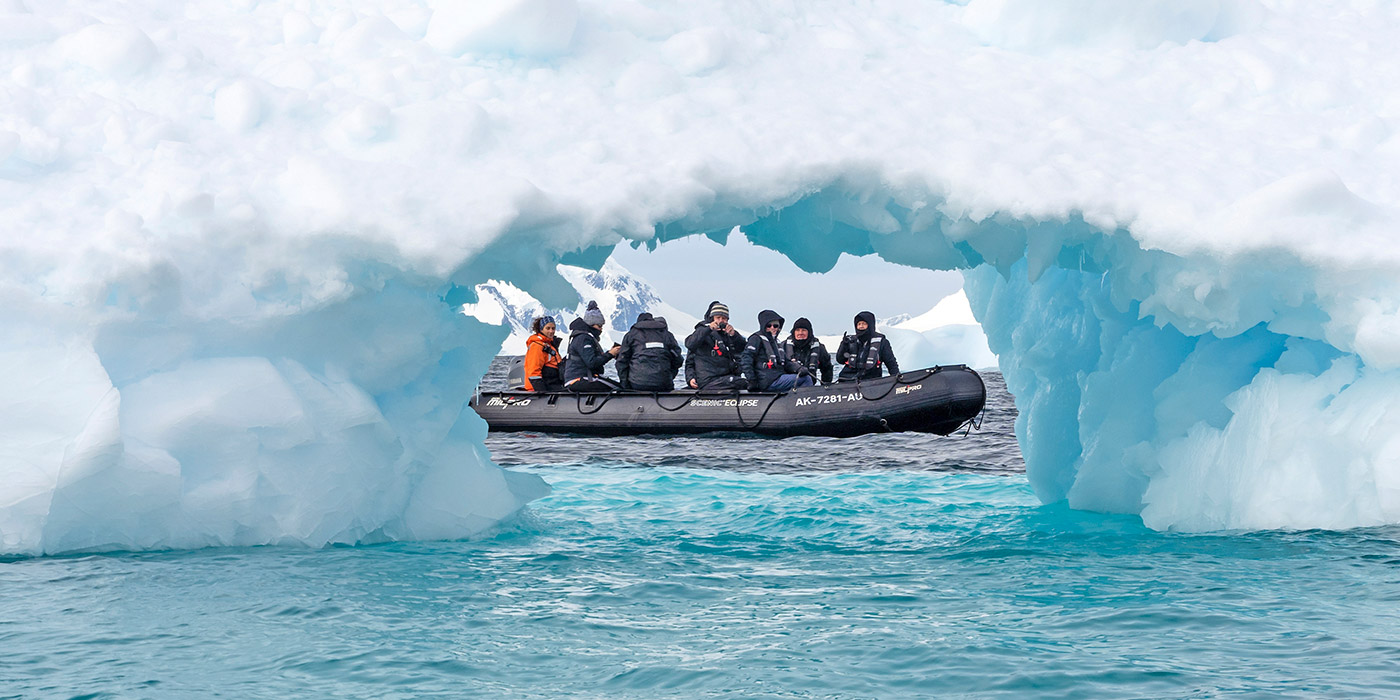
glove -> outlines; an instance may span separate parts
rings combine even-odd
[[[803,367],[796,372],[799,377],[810,377],[810,372],[807,368]]]

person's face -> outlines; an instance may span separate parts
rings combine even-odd
[[[861,320],[856,322],[855,327],[857,331],[862,331],[867,330],[868,326],[867,321]]]
[[[803,328],[796,328],[793,332],[793,338],[800,341],[808,339],[809,333],[807,329]]]
[[[553,339],[556,332],[556,326],[552,323],[548,323],[541,328],[541,332],[546,338]]]
[[[727,325],[729,320],[729,316],[722,314],[715,314],[713,317],[713,323],[718,327],[723,327]]]
[[[765,326],[765,330],[772,335],[776,335],[780,332],[782,328],[782,323],[774,321],[769,323]]]

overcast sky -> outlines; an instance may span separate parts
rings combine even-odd
[[[786,318],[788,330],[799,316],[810,318],[818,334],[837,334],[846,329],[857,312],[870,309],[879,319],[906,313],[918,315],[932,308],[941,298],[958,290],[962,284],[961,273],[920,269],[889,263],[875,256],[855,257],[844,254],[832,272],[821,274],[806,273],[778,252],[752,244],[737,232],[723,246],[701,235],[664,243],[654,252],[619,245],[612,258],[649,283],[665,301],[699,318],[711,300],[717,299],[729,305],[737,328],[753,331],[758,311],[770,307]]]

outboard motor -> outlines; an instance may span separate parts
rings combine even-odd
[[[511,359],[506,382],[506,390],[511,391],[524,390],[525,386],[524,356],[518,356]]]

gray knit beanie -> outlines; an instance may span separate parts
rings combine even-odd
[[[591,326],[598,325],[604,325],[606,321],[604,316],[598,306],[596,301],[589,301],[586,309],[582,316],[585,323]]]

